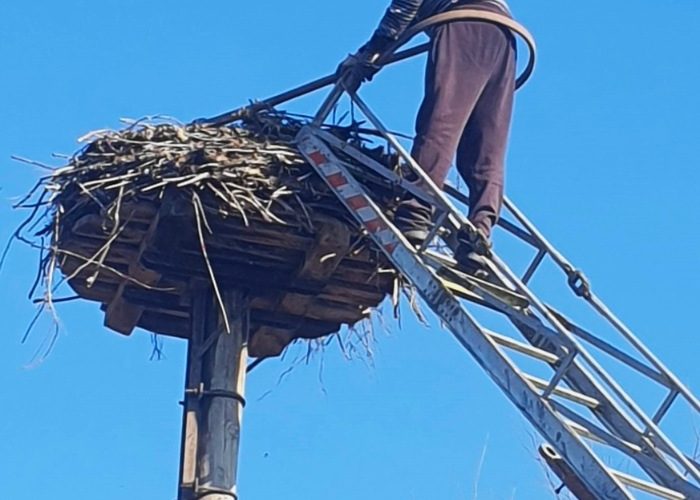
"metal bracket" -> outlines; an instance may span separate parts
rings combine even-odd
[[[238,401],[242,406],[246,406],[246,399],[242,395],[238,393],[233,391],[219,390],[206,390],[202,388],[198,388],[194,389],[185,389],[185,395],[197,397],[198,399],[213,398],[217,397],[220,398],[232,399]]]

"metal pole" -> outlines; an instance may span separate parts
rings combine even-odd
[[[237,500],[237,473],[242,414],[245,401],[243,396],[245,383],[249,321],[249,308],[246,294],[240,290],[223,291],[222,298],[231,329],[230,333],[226,331],[221,309],[209,287],[193,291],[192,302],[192,333],[189,342],[187,377],[185,394],[179,500]]]

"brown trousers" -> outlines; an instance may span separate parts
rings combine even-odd
[[[504,188],[504,164],[512,113],[515,88],[516,54],[514,37],[506,30],[490,24],[478,22],[458,22],[440,26],[432,34],[432,42],[425,79],[425,95],[417,117],[415,138],[412,155],[438,186],[442,188],[455,154],[457,168],[469,188],[470,207],[469,219],[488,236],[500,213]]]

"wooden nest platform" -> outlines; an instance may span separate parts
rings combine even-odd
[[[158,334],[186,338],[190,335],[192,296],[208,286],[219,296],[222,290],[245,290],[250,297],[251,333],[249,348],[252,357],[276,356],[295,339],[317,339],[364,320],[398,286],[396,274],[346,213],[344,208],[300,155],[292,142],[303,121],[270,110],[257,112],[232,126],[218,127],[147,121],[135,122],[122,131],[99,131],[83,138],[88,144],[37,186],[23,204],[34,209],[26,224],[47,219],[46,227],[34,235],[45,243],[41,272],[46,292],[44,300],[51,302],[56,270],[79,297],[101,303],[107,327],[127,336],[139,327]],[[389,208],[394,198],[391,190],[370,181],[373,191]],[[332,130],[346,140],[353,135],[346,129]],[[381,153],[366,150],[377,158]]]

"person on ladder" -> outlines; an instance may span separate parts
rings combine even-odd
[[[467,267],[481,267],[479,253],[491,246],[491,232],[498,219],[502,204],[504,188],[504,165],[514,100],[516,64],[516,44],[514,36],[507,28],[484,22],[472,21],[459,21],[438,26],[429,33],[431,44],[425,78],[425,95],[417,116],[412,156],[438,186],[442,188],[454,157],[459,172],[468,185],[470,203],[469,218],[477,229],[479,237],[461,245],[457,257]],[[393,0],[370,40],[355,53],[344,60],[338,68],[338,75],[348,90],[356,91],[363,81],[370,81],[379,68],[373,64],[413,23],[452,9],[465,8],[490,11],[511,17],[506,0]],[[428,236],[432,213],[431,208],[412,196],[401,202],[395,215],[395,224],[412,243],[421,243]]]

